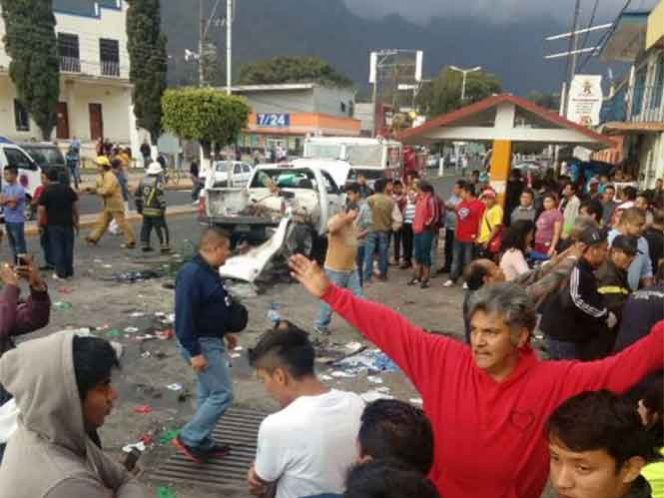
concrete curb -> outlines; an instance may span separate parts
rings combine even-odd
[[[174,207],[167,211],[166,217],[170,218],[197,213],[197,208],[193,206],[186,206],[182,207]],[[85,215],[80,218],[80,229],[91,228],[96,222],[98,214],[92,215]],[[27,236],[35,236],[39,234],[38,228],[35,222],[26,223],[25,234]],[[131,222],[142,221],[142,217],[143,216],[134,211],[130,211],[126,216],[127,221]]]

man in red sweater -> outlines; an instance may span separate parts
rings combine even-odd
[[[529,342],[536,320],[535,310],[524,290],[515,284],[493,284],[478,290],[470,304],[471,346],[442,336],[429,334],[387,307],[354,297],[351,293],[332,286],[316,263],[298,255],[290,259],[292,274],[312,295],[321,299],[394,360],[415,385],[423,399],[425,411],[432,422],[435,438],[435,462],[431,477],[444,498],[539,498],[547,481],[549,460],[545,430],[548,417],[565,400],[583,391],[605,389],[623,392],[648,374],[664,366],[664,322],[659,322],[648,336],[620,354],[599,361],[584,363],[570,361],[541,362]]]

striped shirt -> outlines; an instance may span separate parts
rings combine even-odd
[[[415,217],[416,208],[416,204],[414,203],[407,202],[406,206],[405,206],[403,214],[404,218],[404,223],[407,224],[412,224]]]

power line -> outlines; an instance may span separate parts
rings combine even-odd
[[[595,1],[591,15],[586,29],[590,29],[593,25],[595,20],[598,8],[599,2],[599,0],[595,0]],[[590,31],[586,31],[583,42],[581,45],[581,48],[586,48],[588,40],[590,35]]]
[[[604,45],[613,34],[617,28],[618,22],[620,18],[625,12],[629,7],[633,0],[627,0],[625,4],[616,17],[611,28],[604,34],[600,40],[597,45],[598,51],[602,49]],[[581,70],[585,67],[592,57],[596,55],[596,52],[591,52],[582,62],[579,67],[579,70]]]

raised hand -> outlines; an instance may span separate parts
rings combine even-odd
[[[291,271],[291,276],[303,285],[307,291],[315,297],[320,298],[323,296],[331,284],[324,271],[320,268],[316,262],[310,260],[302,255],[294,255],[289,260],[289,264]]]

